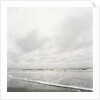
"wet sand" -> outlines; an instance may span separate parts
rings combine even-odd
[[[7,84],[7,92],[93,92],[89,90],[84,90],[71,88],[67,87],[69,88],[58,87],[52,86],[41,84],[30,82],[23,81],[10,78],[8,78],[8,83],[11,82],[9,83],[11,84]]]

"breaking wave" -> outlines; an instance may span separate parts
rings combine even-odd
[[[20,78],[10,75],[7,76],[10,78],[11,78],[23,81],[32,82],[45,85],[53,86],[57,87],[68,88],[77,89],[89,91],[93,91],[93,89],[81,87],[74,86],[68,85],[54,84],[56,83],[45,82],[37,80],[30,79],[24,78]]]

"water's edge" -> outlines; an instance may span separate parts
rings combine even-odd
[[[74,86],[66,85],[57,84],[45,82],[43,81],[36,80],[25,78],[20,78],[10,75],[8,75],[8,77],[14,79],[23,81],[32,82],[45,85],[53,86],[57,87],[68,88],[75,89],[84,90],[88,91],[93,92],[93,89],[81,87]]]

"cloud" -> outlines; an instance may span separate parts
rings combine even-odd
[[[72,50],[76,51],[75,50],[80,48],[80,49],[90,46],[88,45],[92,45],[92,12],[87,13],[89,14],[86,13],[85,15],[81,14],[83,15],[78,14],[77,16],[73,16],[66,19],[65,19],[60,23],[59,24],[55,30],[57,33],[60,33],[56,35],[56,46],[57,44],[59,48],[60,46],[60,50],[63,52],[67,50]]]
[[[45,68],[46,67],[56,67],[54,66],[65,67],[92,67],[92,60],[93,56],[92,51],[93,42],[93,38],[92,34],[93,30],[92,24],[93,26],[93,21],[92,8],[85,7],[87,8],[8,8],[8,18],[7,16],[8,22],[8,66],[19,67],[22,65],[28,67],[32,66],[33,68],[35,67],[39,67],[43,66],[40,64],[43,64]]]
[[[40,48],[45,44],[43,43],[47,40],[46,39],[42,39],[38,37],[38,32],[34,31],[31,32],[24,37],[18,38],[17,43],[18,46],[20,47],[22,51],[27,53],[28,52],[35,51],[35,50]]]

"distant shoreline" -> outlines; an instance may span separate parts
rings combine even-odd
[[[15,70],[13,69],[22,70],[35,70],[33,71],[38,70],[38,71],[41,70],[39,71],[46,70],[51,70],[49,71],[58,70],[58,71],[65,70],[93,70],[93,68],[8,68],[8,70]]]

